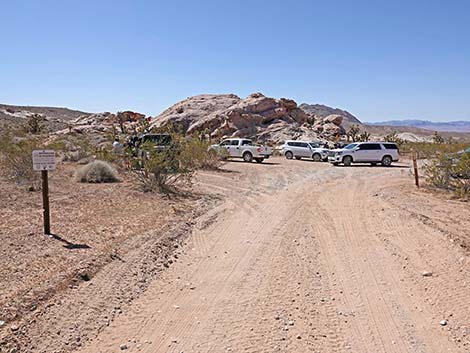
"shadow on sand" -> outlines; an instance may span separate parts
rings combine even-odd
[[[63,247],[70,250],[81,249],[90,249],[91,247],[86,244],[76,244],[72,243],[65,239],[64,239],[58,235],[54,234],[50,234],[49,237],[51,237],[51,238],[59,241],[64,243]]]

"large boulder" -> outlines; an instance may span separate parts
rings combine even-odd
[[[324,118],[324,122],[327,123],[331,123],[336,125],[339,126],[341,125],[343,120],[343,116],[337,114],[333,114]]]

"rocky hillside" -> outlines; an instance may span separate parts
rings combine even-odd
[[[309,104],[303,103],[298,107],[306,112],[315,116],[322,118],[326,117],[330,115],[340,115],[343,117],[343,121],[342,125],[347,129],[353,124],[357,124],[362,125],[361,121],[353,115],[347,111],[337,108],[333,108],[325,105],[319,104]]]
[[[28,106],[19,106],[0,104],[0,128],[13,127],[17,127],[25,124],[29,117],[35,114],[39,114],[43,119],[42,123],[48,131],[56,131],[65,128],[69,122],[73,122],[77,118],[90,115],[91,114],[80,111],[68,109],[69,108],[46,107]]]
[[[323,117],[315,116],[306,112],[298,107],[296,102],[290,99],[284,98],[279,99],[267,97],[260,93],[254,93],[243,99],[233,94],[217,95],[201,95],[190,97],[172,106],[159,115],[152,119],[151,126],[160,127],[170,124],[179,124],[188,135],[197,133],[210,134],[212,138],[233,137],[246,137],[255,138],[259,141],[276,143],[289,139],[324,140],[334,139],[336,135],[344,134],[344,129],[341,124],[343,119],[339,114]]]

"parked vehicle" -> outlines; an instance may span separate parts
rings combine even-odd
[[[157,150],[167,150],[172,144],[172,140],[171,135],[167,134],[143,134],[137,138],[135,145],[139,147],[146,144],[151,145]]]
[[[373,165],[380,163],[384,166],[390,166],[395,161],[399,161],[399,149],[395,143],[387,142],[361,142],[357,143],[352,143],[341,149],[337,149],[331,150],[328,159],[334,165],[338,165],[342,163],[347,166],[351,165],[353,163],[370,163]]]
[[[319,143],[305,141],[291,140],[287,140],[280,148],[282,154],[288,159],[295,158],[299,160],[302,158],[308,158],[312,159],[317,162],[322,161],[326,161],[328,158],[328,154],[329,150],[325,148],[320,147]]]
[[[253,141],[249,139],[234,138],[224,140],[219,144],[210,145],[209,149],[215,152],[221,154],[225,154],[229,158],[242,158],[246,162],[251,162],[254,160],[259,163],[263,162],[264,159],[268,159],[272,154],[273,152],[272,148],[264,146],[256,145]]]
[[[171,147],[173,143],[171,135],[167,134],[145,134],[138,137],[132,141],[132,148],[135,149],[137,156],[141,158],[145,157],[148,158],[150,154],[149,152],[153,150],[157,152],[161,152],[168,151]]]

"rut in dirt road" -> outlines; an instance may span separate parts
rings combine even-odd
[[[199,186],[227,195],[227,200],[200,220],[201,227],[193,233],[185,255],[180,259],[116,320],[85,348],[82,352],[117,352],[123,344],[128,352],[354,352],[358,353],[447,352],[458,353],[469,352],[469,337],[464,331],[470,324],[470,277],[466,263],[454,260],[463,256],[459,249],[434,230],[408,215],[406,211],[394,208],[380,194],[388,179],[408,178],[400,168],[331,168],[328,164],[273,160],[281,165],[227,164],[235,173],[199,175]],[[428,268],[436,269],[442,273],[427,279],[420,272]],[[448,319],[448,327],[439,326],[439,320]]]

